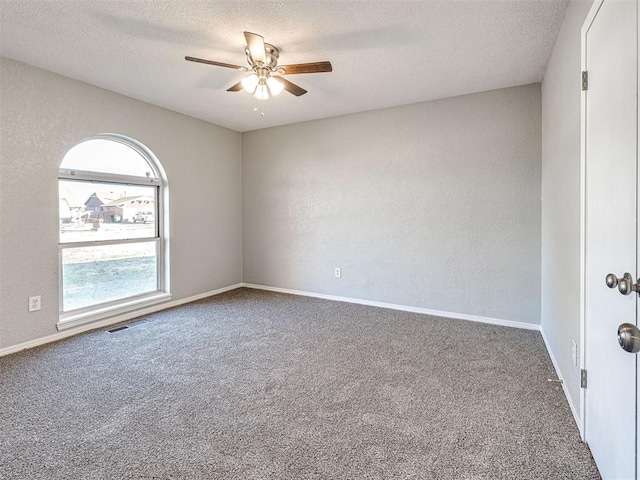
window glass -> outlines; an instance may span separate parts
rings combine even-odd
[[[141,238],[152,238],[157,236],[157,195],[158,187],[152,186],[127,185],[114,183],[94,182],[71,180],[59,180],[59,191],[60,216],[59,220],[60,234],[60,243],[71,243],[89,241]]]
[[[139,152],[131,147],[117,141],[102,139],[93,139],[76,145],[66,154],[60,168],[72,170],[78,170],[150,178],[157,178],[157,172]]]
[[[67,311],[156,291],[158,290],[157,273],[157,242],[151,242],[71,248],[62,249],[63,311]]]

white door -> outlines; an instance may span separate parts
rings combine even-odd
[[[585,399],[585,437],[604,479],[638,479],[636,434],[638,427],[636,417],[636,367],[637,355],[624,351],[618,343],[617,329],[621,323],[637,323],[638,295],[635,291],[625,295],[621,294],[614,278],[610,277],[610,289],[604,281],[607,274],[612,273],[620,279],[627,271],[633,280],[622,284],[622,289],[635,283],[638,276],[638,250],[637,87],[637,0],[597,0],[583,30],[584,59],[588,73],[588,87],[585,93],[585,283],[585,324],[587,384]]]

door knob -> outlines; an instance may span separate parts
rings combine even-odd
[[[638,292],[640,296],[640,279],[635,283],[630,273],[626,272],[621,278],[616,277],[613,273],[609,273],[605,278],[606,285],[610,288],[614,288],[617,286],[620,293],[624,295],[628,295],[632,292]]]
[[[640,352],[640,330],[633,324],[628,323],[624,323],[619,326],[618,331],[618,341],[622,349],[630,353],[636,353]]]
[[[615,274],[612,273],[608,273],[605,278],[606,284],[609,288],[614,288],[618,286],[619,279],[618,278]]]
[[[637,286],[634,282],[632,277],[630,273],[625,273],[622,278],[618,280],[618,289],[621,294],[625,295],[629,295],[633,291],[637,291]]]

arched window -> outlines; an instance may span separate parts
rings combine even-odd
[[[170,298],[168,279],[169,258],[165,248],[168,230],[168,194],[166,177],[160,163],[146,147],[132,139],[120,135],[106,134],[92,137],[77,144],[68,151],[61,163],[59,173],[59,207],[60,321],[57,328],[62,329],[134,310]]]

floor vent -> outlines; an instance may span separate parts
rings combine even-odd
[[[143,318],[124,325],[107,330],[108,333],[114,333],[128,328],[137,326],[138,325],[147,323],[149,320]]]
[[[108,333],[113,333],[126,329],[130,328],[126,325],[124,326],[117,327],[109,330],[108,329]]]

